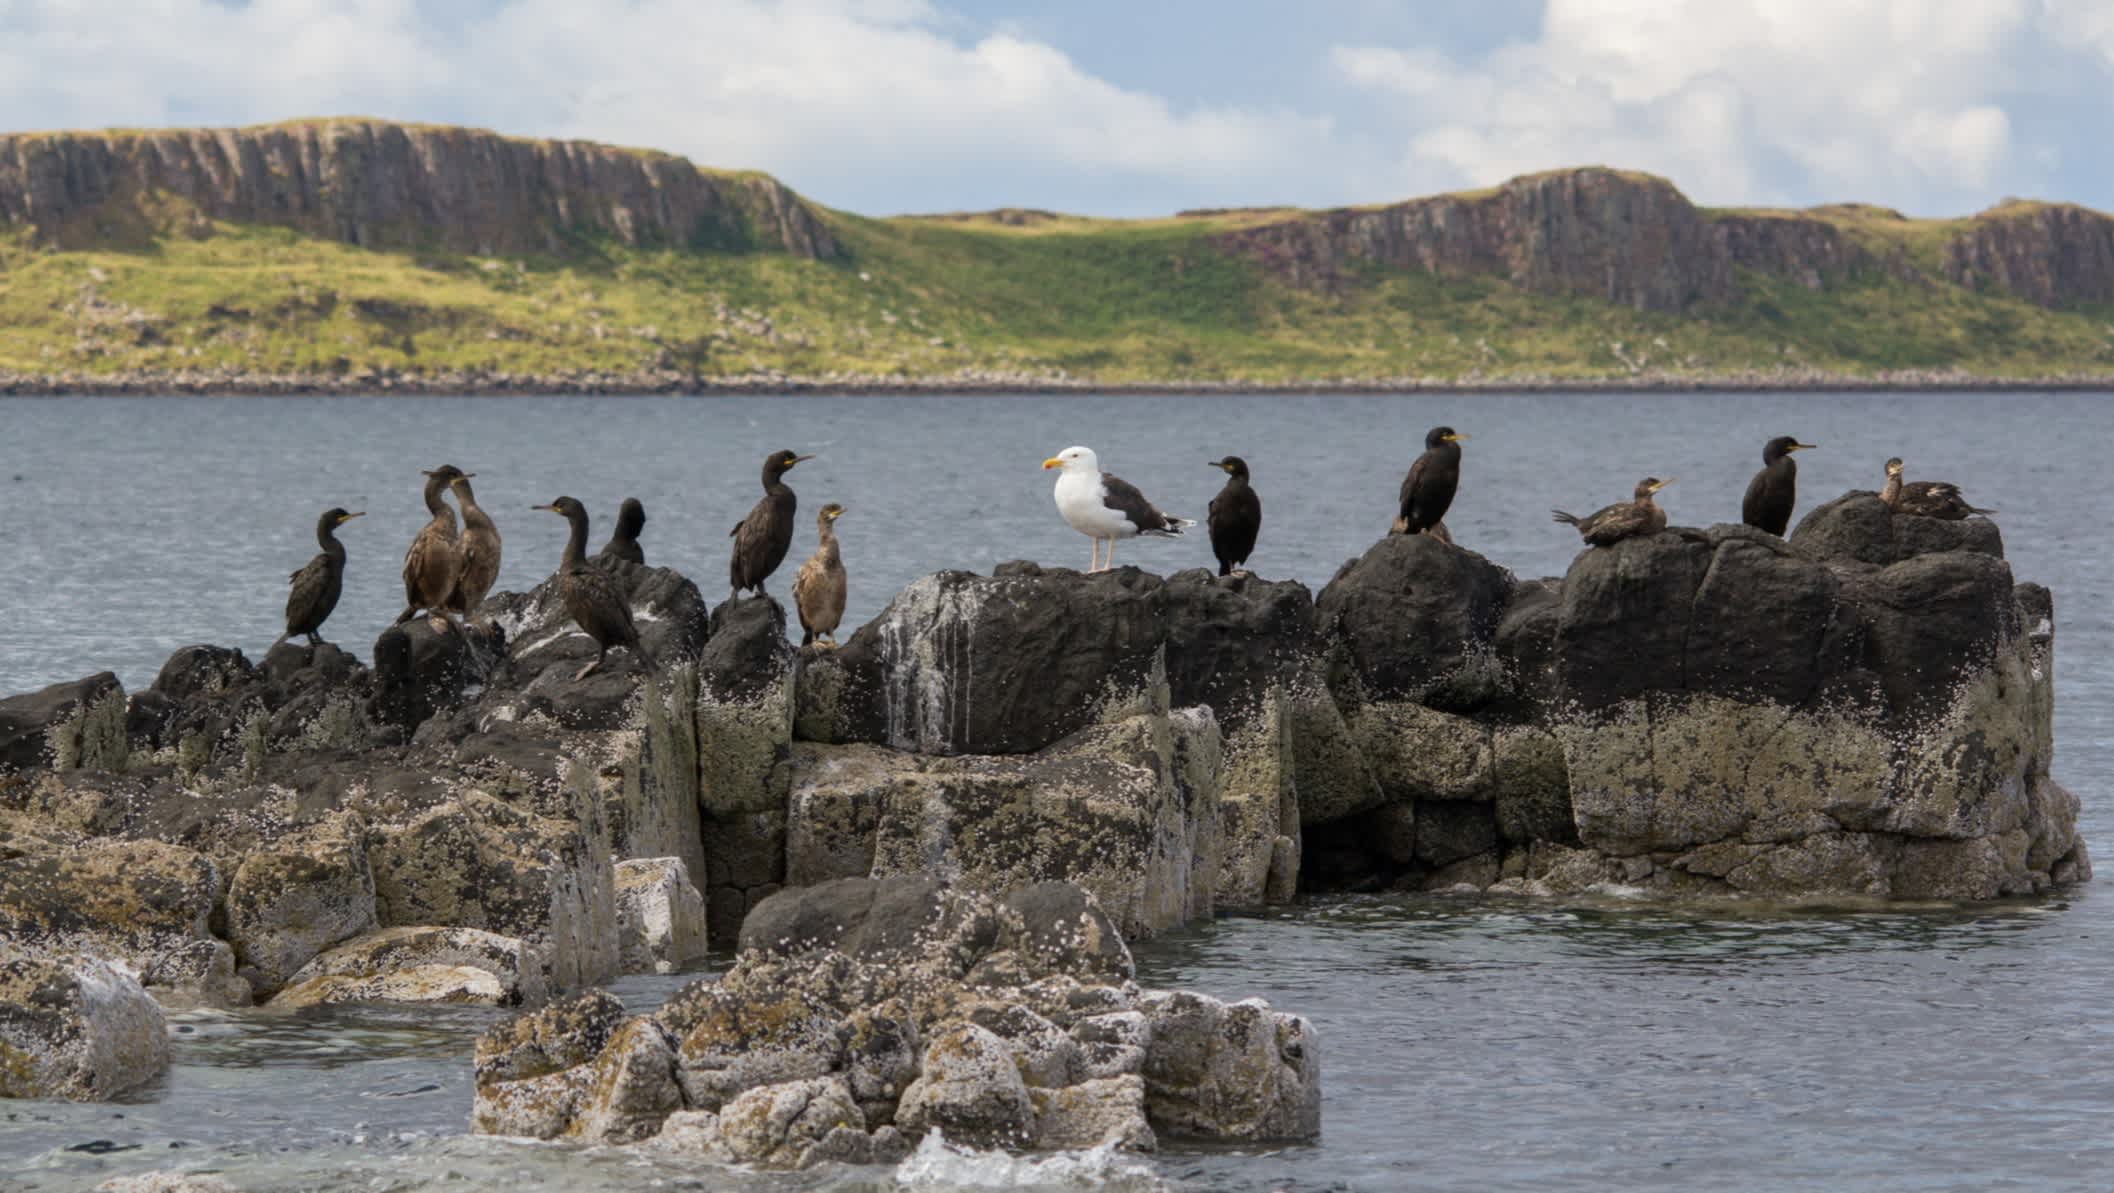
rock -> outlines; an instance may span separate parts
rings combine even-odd
[[[1855,491],[1809,510],[1794,529],[1789,540],[1793,547],[1808,557],[1826,563],[1859,563],[1883,567],[1926,554],[1962,551],[2004,558],[2001,532],[1996,522],[1986,518],[1972,518],[1956,521],[1892,514],[1873,492]]]
[[[1042,1149],[1082,1149],[1105,1145],[1137,1153],[1157,1150],[1157,1139],[1147,1119],[1145,1082],[1141,1076],[1130,1074],[1086,1080],[1064,1088],[1029,1088],[1039,1130],[1033,1146]]]
[[[1281,691],[1276,693],[1244,729],[1231,733],[1224,743],[1224,766],[1218,781],[1222,848],[1215,904],[1225,909],[1248,908],[1289,900],[1296,891],[1300,834],[1300,806],[1290,734],[1290,712]]]
[[[624,973],[671,973],[706,955],[707,943],[704,903],[680,857],[625,860],[616,864],[616,909]]]
[[[114,961],[131,968],[156,996],[177,1004],[238,1005],[250,1001],[248,985],[235,976],[234,951],[209,930],[222,891],[222,876],[210,860],[194,851],[158,842],[96,839],[49,851],[26,852],[0,859],[0,937],[44,955],[75,954]]]
[[[476,1053],[476,1099],[472,1117],[473,1132],[543,1139],[564,1138],[597,1143],[628,1143],[653,1136],[682,1105],[670,1043],[656,1021],[646,1017],[625,1019],[622,1004],[604,991],[588,991],[489,1030],[478,1041]]]
[[[584,831],[577,821],[546,817],[475,791],[421,813],[401,826],[377,826],[370,849],[380,922],[386,926],[449,925],[474,928],[527,941],[542,959],[543,989],[566,990],[607,980],[619,969],[613,869],[606,840]]]
[[[12,941],[0,945],[0,1097],[107,1101],[158,1081],[170,1063],[163,1011],[128,971],[109,963],[82,957],[36,957]]]
[[[122,700],[122,688],[114,674],[102,672],[77,681],[55,684],[39,691],[0,699],[0,772],[27,772],[43,767],[50,761],[52,733],[74,714],[115,693]]]
[[[1139,1002],[1152,1027],[1145,1074],[1147,1114],[1160,1133],[1243,1140],[1311,1140],[1320,1132],[1320,1068],[1313,1027],[1300,1016],[1273,1012],[1257,999],[1230,1004],[1189,992],[1146,994]]]
[[[1071,881],[1046,881],[1011,890],[1002,900],[1005,910],[1019,917],[1019,928],[1012,938],[1012,949],[1027,959],[1035,973],[1062,974],[1083,980],[1124,981],[1135,975],[1134,961],[1118,928],[1087,889]]]
[[[803,991],[780,988],[753,990],[723,982],[690,987],[661,1008],[657,1017],[674,1042],[678,1076],[686,1107],[718,1111],[738,1094],[757,1087],[827,1075],[843,1068],[845,1039],[838,1029],[839,1015],[828,1003]]]
[[[495,673],[478,699],[481,720],[523,721],[542,718],[566,730],[612,730],[629,721],[645,669],[642,660],[621,649],[610,654],[598,672],[582,680],[573,676],[596,656],[595,642],[576,626],[561,600],[554,581],[548,579],[526,593],[501,593],[487,599],[479,614],[503,631],[508,647],[505,669]],[[611,573],[622,586],[647,652],[666,668],[676,668],[697,657],[709,632],[709,609],[694,584],[673,569],[643,567],[618,560]],[[552,534],[562,536],[563,525],[554,519]]]
[[[1424,535],[1390,536],[1377,541],[1364,555],[1341,568],[1317,600],[1314,613],[1322,633],[1346,649],[1352,672],[1367,698],[1411,701],[1450,711],[1472,712],[1503,696],[1505,685],[1493,642],[1514,583],[1511,573],[1476,554]]]
[[[1151,1041],[1151,1020],[1139,1011],[1116,1011],[1082,1017],[1072,1025],[1072,1034],[1080,1043],[1080,1077],[1088,1081],[1131,1074],[1143,1074]]]
[[[389,627],[375,641],[372,648],[374,690],[369,714],[378,722],[414,729],[443,711],[460,705],[472,680],[481,678],[475,658],[461,633],[435,631],[424,618]]]
[[[548,994],[540,956],[524,941],[470,927],[391,927],[364,935],[315,957],[292,976],[271,1002],[274,1007],[301,1007],[350,1002],[437,1002],[514,1007],[539,1005]]]
[[[1476,721],[1409,703],[1377,702],[1360,707],[1351,732],[1387,800],[1398,803],[1426,800],[1489,800],[1494,790],[1494,750],[1491,730]]]
[[[258,997],[268,997],[318,954],[375,928],[375,888],[364,821],[347,811],[277,841],[268,848],[249,853],[235,869],[225,901],[226,935],[235,948],[238,971]]]
[[[729,1162],[751,1164],[766,1168],[798,1168],[814,1163],[826,1140],[839,1131],[848,1130],[865,1137],[864,1117],[842,1079],[832,1076],[766,1086],[742,1092],[718,1112],[718,1136]],[[832,1143],[830,1159],[841,1159],[847,1145]]]
[[[926,1047],[919,1078],[904,1092],[897,1111],[897,1126],[912,1137],[939,1128],[952,1141],[985,1148],[1032,1147],[1037,1137],[1035,1110],[1011,1049],[999,1036],[973,1024],[958,1024],[937,1037]]]

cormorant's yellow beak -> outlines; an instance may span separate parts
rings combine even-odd
[[[1459,433],[1455,432],[1442,436],[1442,439],[1451,442],[1459,442],[1468,440],[1472,437],[1464,433]]]
[[[533,510],[542,511],[558,512],[553,504],[540,504],[529,507]]]
[[[1818,445],[1799,442],[1790,446],[1788,450],[1794,452],[1800,450],[1809,450],[1814,448]]]
[[[1657,481],[1652,491],[1656,492],[1672,484],[1676,478],[1668,478]]]
[[[346,513],[339,518],[339,524],[342,524],[353,519],[365,516],[365,511]]]
[[[1063,461],[1056,457],[1052,457],[1043,461],[1042,468],[1045,470],[1062,467]]]
[[[815,458],[814,454],[792,456],[787,462],[786,466],[790,467],[800,462],[806,461]]]

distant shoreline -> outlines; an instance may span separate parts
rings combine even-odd
[[[1977,392],[2114,392],[2114,374],[2040,377],[1980,377],[1912,371],[1865,376],[1802,372],[1683,375],[1647,373],[1623,377],[1378,378],[1298,381],[1124,380],[993,374],[905,378],[848,375],[812,377],[778,376],[697,377],[662,373],[490,374],[355,372],[346,374],[152,373],[133,371],[109,376],[74,374],[36,375],[0,373],[0,397],[88,396],[702,396],[747,395],[1057,396],[1073,394],[1190,395],[1240,395],[1570,393],[1684,393],[1829,392],[1858,393]]]

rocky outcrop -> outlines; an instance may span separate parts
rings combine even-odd
[[[509,138],[481,130],[344,119],[237,128],[129,132],[18,134],[0,137],[0,223],[30,226],[41,241],[61,247],[106,247],[114,241],[168,234],[209,234],[211,221],[276,226],[367,248],[451,251],[484,255],[561,253],[582,237],[603,237],[627,245],[706,250],[767,250],[826,260],[839,252],[827,223],[805,201],[766,175],[707,173],[680,157],[582,142]]]
[[[473,928],[453,927],[389,928],[365,935],[315,957],[294,974],[272,1001],[272,1006],[291,1009],[345,1002],[434,1002],[509,1007],[534,1006],[544,1001],[548,989],[541,955],[530,942]]]
[[[107,1101],[157,1081],[169,1066],[169,1050],[163,1011],[127,969],[101,961],[37,956],[10,942],[0,944],[0,1098],[60,1098],[81,1101]]]
[[[76,720],[73,745],[78,759],[78,717],[98,703],[114,694],[122,702],[123,690],[114,674],[105,671],[78,681],[55,684],[37,692],[0,699],[0,773],[33,771],[52,762],[57,739],[70,718]]]
[[[1082,889],[1065,884],[1039,884],[1003,901],[908,876],[882,880],[840,880],[767,898],[743,926],[741,955],[726,976],[688,986],[652,1016],[628,1017],[606,993],[584,996],[492,1029],[478,1044],[476,1131],[608,1143],[653,1139],[652,1147],[763,1167],[799,1167],[830,1159],[863,1163],[899,1157],[911,1142],[935,1129],[951,1140],[1016,1149],[1113,1145],[1150,1151],[1162,1136],[1243,1141],[1312,1139],[1320,1131],[1319,1060],[1311,1024],[1255,1001],[1227,1004],[1198,994],[1140,991],[1115,926]]]
[[[705,956],[708,938],[705,904],[681,858],[632,859],[617,863],[615,886],[622,969],[628,973],[672,973]]]
[[[1946,244],[1944,268],[1948,279],[1959,285],[2008,294],[2047,308],[2114,302],[2114,218],[2076,205],[2019,201],[2003,204],[1972,219]]]

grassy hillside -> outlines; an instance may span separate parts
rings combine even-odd
[[[816,378],[1065,377],[1096,382],[1585,379],[1721,377],[1804,369],[1855,378],[1914,369],[2012,378],[2114,373],[2114,310],[2094,305],[2050,310],[2004,294],[1933,282],[1946,239],[1965,221],[1914,221],[1847,206],[1800,214],[1834,223],[1850,243],[1915,269],[1865,269],[1815,290],[1786,276],[1742,273],[1734,300],[1681,314],[1651,313],[1586,297],[1529,293],[1500,278],[1363,267],[1338,287],[1297,289],[1216,239],[1272,214],[1234,212],[1159,221],[1101,221],[1036,215],[875,219],[822,212],[842,251],[834,260],[812,260],[782,253],[641,249],[588,237],[546,258],[368,250],[270,227],[168,217],[167,232],[118,248],[62,251],[38,246],[24,227],[0,235],[0,373],[36,377],[198,373],[345,375],[371,370],[552,376],[584,372],[726,378],[771,374]]]

